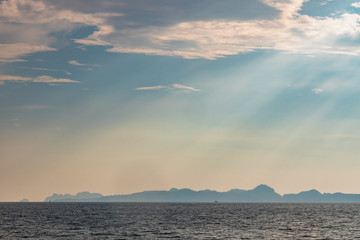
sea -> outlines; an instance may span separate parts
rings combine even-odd
[[[360,239],[360,204],[320,203],[55,203],[0,203],[0,239],[10,240],[17,239],[145,239],[277,239]]]

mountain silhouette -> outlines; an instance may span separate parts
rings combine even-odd
[[[274,191],[276,190],[266,185],[262,184],[250,190],[235,189],[225,192],[219,192],[206,189],[207,190],[196,191],[186,188],[181,189],[173,188],[168,191],[145,191],[131,194],[121,195],[104,196],[98,193],[81,192],[75,195],[65,194],[55,194],[45,199],[46,203],[50,201],[55,202],[360,202],[360,194],[328,193],[323,194],[314,189],[307,191],[300,192],[296,194],[285,194],[282,196]]]
[[[92,199],[97,199],[103,197],[103,195],[98,193],[80,192],[75,195],[67,194],[57,194],[55,193],[51,196],[48,197],[43,201],[48,202],[57,202],[66,201],[70,202],[75,201],[73,202],[85,200],[88,201]]]
[[[314,189],[313,189],[309,191],[304,191],[297,194],[284,194],[283,196],[283,200],[287,202],[320,202],[323,200],[324,196],[318,191]]]

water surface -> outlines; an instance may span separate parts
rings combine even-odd
[[[301,204],[293,203],[0,203],[0,239],[10,240],[15,239],[360,239],[360,204],[329,204],[319,203],[313,204],[305,203]]]

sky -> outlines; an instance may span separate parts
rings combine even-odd
[[[40,202],[53,193],[99,192],[105,195],[130,193],[147,190],[166,190],[174,187],[226,191],[234,188],[251,189],[260,184],[267,184],[282,194],[314,189],[324,192],[360,193],[360,107],[360,2],[351,0],[78,0],[0,0],[0,201],[18,201],[24,198]]]

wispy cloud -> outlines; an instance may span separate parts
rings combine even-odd
[[[312,92],[316,93],[314,94],[319,94],[323,92],[324,92],[324,90],[320,88],[316,88],[312,89]]]
[[[86,66],[86,64],[82,64],[76,61],[76,60],[73,60],[69,61],[70,66],[71,65],[80,66]]]
[[[351,4],[351,6],[356,8],[360,8],[360,2],[355,2]]]
[[[166,89],[169,87],[159,85],[158,86],[144,87],[139,87],[135,89],[137,90],[157,90],[162,89]]]
[[[54,51],[54,48],[48,47],[53,40],[52,33],[64,30],[70,30],[80,26],[94,26],[98,29],[85,38],[73,40],[77,43],[85,45],[93,45],[110,46],[106,51],[126,53],[139,53],[153,55],[178,56],[190,59],[200,58],[211,59],[247,52],[266,49],[305,54],[339,54],[360,55],[360,46],[347,40],[360,38],[360,15],[353,12],[346,12],[339,16],[315,17],[299,13],[303,5],[307,0],[273,0],[251,1],[263,5],[278,13],[270,18],[261,16],[244,18],[207,17],[202,19],[181,18],[177,17],[175,21],[167,21],[171,16],[162,16],[168,19],[155,19],[168,24],[155,24],[151,22],[134,25],[134,19],[137,12],[145,11],[141,4],[131,5],[130,0],[124,0],[125,5],[130,4],[133,8],[131,14],[108,12],[113,10],[105,7],[116,3],[103,1],[108,4],[96,4],[98,13],[94,10],[92,14],[81,12],[81,6],[88,2],[79,0],[76,9],[71,9],[72,5],[63,3],[31,0],[10,0],[0,2],[0,15],[2,19],[0,34],[7,35],[17,42],[13,44],[0,44],[0,61],[13,61],[24,55],[39,51]],[[85,67],[97,66],[99,65],[81,63],[72,59],[69,64]],[[360,2],[355,2],[350,5],[356,7],[360,7]],[[123,21],[113,21],[113,17],[121,17]],[[175,13],[179,6],[169,6]],[[150,4],[159,4],[155,1],[149,0]],[[227,9],[232,8],[229,1]],[[324,4],[331,0],[323,0]],[[250,4],[248,0],[243,4]],[[121,7],[116,10],[121,11]]]
[[[172,87],[178,89],[183,89],[196,92],[198,92],[201,90],[191,87],[180,84],[172,84]]]
[[[43,45],[32,45],[24,43],[8,44],[1,44],[0,42],[0,62],[6,62],[10,63],[15,62],[22,62],[26,61],[18,57],[37,52],[48,51],[56,51],[56,49]],[[0,33],[1,35],[1,31],[0,29]]]
[[[34,67],[30,69],[38,71],[43,71],[58,72],[63,72],[67,74],[67,75],[71,75],[71,73],[65,70],[59,69],[54,69],[44,68]]]
[[[83,70],[90,71],[94,70],[90,67],[99,67],[102,65],[94,64],[89,64],[79,63],[79,62],[75,60],[70,60],[72,61],[67,62],[71,65],[83,67],[84,68],[80,68]]]
[[[190,92],[200,92],[200,90],[192,87],[180,84],[171,84],[173,85],[165,86],[161,85],[145,87],[139,87],[135,89],[138,90],[162,90],[160,89],[167,90],[176,90],[176,89],[189,91]]]
[[[277,50],[305,54],[337,54],[360,55],[360,46],[343,43],[344,39],[360,37],[360,15],[352,13],[345,13],[338,17],[315,17],[300,14],[299,11],[306,0],[289,0],[285,1],[273,0],[263,0],[267,5],[276,9],[281,13],[273,19],[231,20],[217,19],[197,21],[182,21],[169,26],[146,26],[142,28],[126,29],[117,29],[108,26],[96,32],[88,39],[76,40],[80,43],[87,45],[97,44],[112,46],[106,51],[129,53],[139,53],[155,55],[180,56],[184,58],[192,59],[199,58],[214,59],[225,56],[265,49]]]
[[[96,26],[100,29],[106,27],[105,19],[112,15],[109,13],[100,13],[88,14],[68,9],[58,9],[55,5],[45,1],[29,0],[7,0],[5,1],[0,1],[0,34],[7,37],[7,39],[11,39],[12,44],[0,44],[0,62],[16,62],[21,57],[28,54],[44,51],[55,51],[56,49],[49,46],[57,40],[51,34],[62,31],[68,31],[81,26]]]
[[[22,59],[17,59],[15,58],[11,59],[5,58],[1,58],[0,61],[0,63],[8,63],[23,62],[27,62],[26,60]]]
[[[47,83],[78,83],[79,81],[63,78],[56,78],[49,76],[46,75],[34,77],[26,77],[10,75],[0,75],[0,82],[12,81],[15,82],[28,82]]]
[[[325,0],[319,4],[323,6],[326,5],[330,2],[335,1],[333,0]]]

